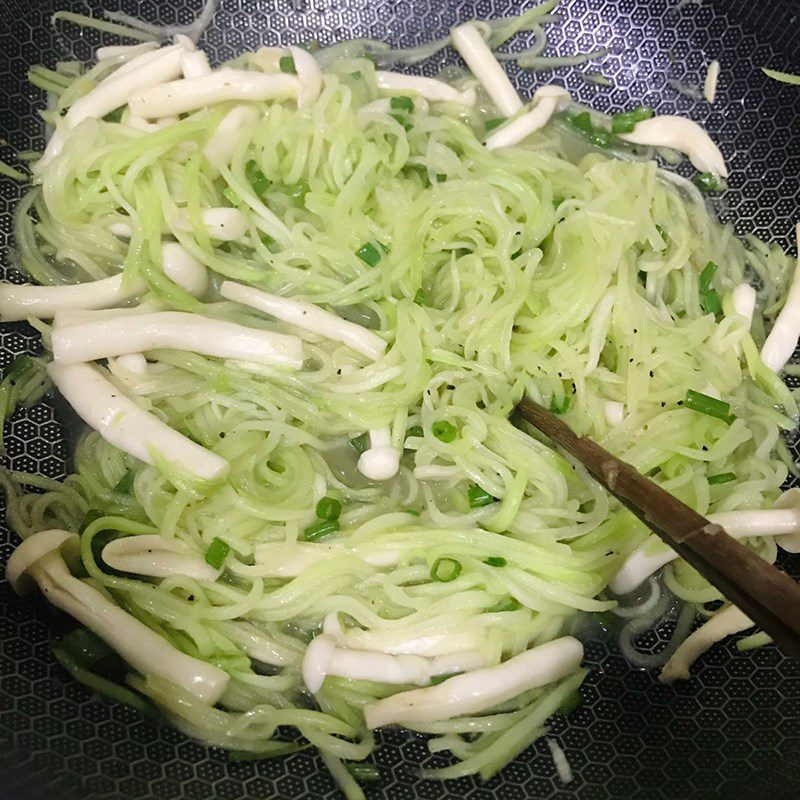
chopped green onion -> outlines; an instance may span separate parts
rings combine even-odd
[[[430,572],[431,579],[441,582],[450,582],[456,579],[460,574],[462,570],[462,564],[458,560],[447,557],[441,557],[436,560],[432,566]]]
[[[701,293],[709,289],[714,276],[718,268],[714,261],[709,261],[702,271],[699,277],[699,287]]]
[[[705,312],[715,314],[715,315],[721,313],[722,309],[721,299],[715,289],[710,289],[700,294],[700,298],[701,306]]]
[[[732,419],[730,412],[730,404],[726,402],[694,390],[688,390],[683,404],[688,408],[695,411],[730,422]]]
[[[769,77],[777,81],[794,85],[800,85],[800,74],[795,74],[784,72],[762,67],[762,72]]]
[[[611,135],[605,130],[601,128],[597,128],[589,134],[589,140],[596,146],[602,148],[608,147],[611,143],[612,139]]]
[[[424,289],[420,288],[415,294],[413,302],[418,305],[423,305],[425,300],[426,295]]]
[[[413,437],[424,437],[424,432],[422,426],[413,426],[407,430],[406,434],[406,438]]]
[[[133,470],[128,470],[126,473],[114,487],[114,491],[121,494],[131,494],[134,485],[135,473]]]
[[[495,129],[501,125],[506,121],[505,118],[496,118],[488,120],[484,123],[485,130],[488,132]]]
[[[655,225],[655,226],[660,235],[665,242],[669,240],[669,233],[665,228],[658,224]]]
[[[205,562],[215,569],[221,568],[231,549],[229,545],[218,537],[214,537],[205,554]]]
[[[239,198],[236,192],[232,187],[228,186],[222,192],[223,197],[233,206],[237,206],[239,203]]]
[[[381,261],[381,253],[372,243],[366,242],[356,251],[355,255],[365,263],[372,267],[376,266]]]
[[[4,376],[5,379],[9,379],[13,383],[23,376],[33,365],[33,363],[29,355],[23,353],[18,355],[14,358]]]
[[[414,112],[414,103],[411,97],[405,96],[395,96],[390,99],[390,107],[395,110],[400,110],[410,112]]]
[[[458,433],[458,429],[447,420],[437,420],[431,427],[432,434],[440,441],[444,443],[452,443],[457,437]]]
[[[447,180],[447,175],[443,173],[438,173],[437,172],[436,177],[437,182],[443,182]]]
[[[405,131],[410,131],[413,126],[404,112],[395,112],[388,115],[390,116],[403,127]]]
[[[477,508],[485,506],[497,501],[496,499],[482,488],[476,484],[473,484],[468,491],[469,508]]]
[[[370,439],[368,433],[364,433],[350,440],[350,444],[356,451],[360,455],[364,453],[370,446]]]
[[[716,485],[728,483],[736,480],[737,475],[736,477],[735,473],[730,472],[726,473],[723,473],[711,476],[708,476],[707,480],[710,485]]]
[[[316,516],[324,520],[337,520],[341,513],[342,507],[340,501],[334,498],[328,497],[323,497],[318,502],[316,506]]]
[[[708,313],[719,314],[722,310],[721,300],[716,290],[711,287],[711,283],[718,268],[714,261],[709,261],[699,276],[699,284],[700,304],[704,311]]]
[[[551,399],[550,406],[550,412],[557,414],[562,414],[566,413],[569,407],[570,403],[570,395],[565,395],[562,404],[559,405],[554,395]]]
[[[639,107],[631,111],[619,113],[612,115],[612,133],[616,134],[621,133],[629,133],[633,131],[637,123],[643,120],[651,118],[654,114],[653,108],[648,107]]]
[[[717,192],[722,188],[718,179],[711,172],[706,172],[695,175],[692,179],[692,181],[702,192]]]
[[[305,541],[312,542],[317,542],[338,531],[340,527],[337,519],[326,519],[324,521],[308,527],[305,529],[304,534]]]
[[[282,56],[279,60],[279,67],[281,72],[288,74],[296,75],[297,73],[295,62],[292,56]]]
[[[266,192],[270,185],[270,181],[265,175],[256,161],[251,160],[246,163],[245,172],[246,178],[256,195],[261,196]]]
[[[507,561],[504,557],[494,556],[485,559],[484,563],[489,566],[494,567],[504,567],[507,565]]]
[[[351,776],[358,782],[374,782],[380,780],[380,773],[377,765],[366,763],[352,762],[345,765]]]
[[[581,131],[587,133],[593,130],[593,125],[591,116],[587,110],[567,117],[568,121],[576,128]]]
[[[431,685],[438,685],[451,678],[464,673],[458,672],[448,673],[440,675],[432,676],[430,680]]]

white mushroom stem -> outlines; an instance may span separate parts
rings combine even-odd
[[[556,112],[566,109],[572,100],[570,93],[564,88],[557,86],[545,86],[536,90],[531,102],[531,110],[509,123],[501,127],[486,140],[485,145],[488,150],[492,150],[512,146],[521,142],[529,135],[545,126]]]
[[[470,88],[464,91],[460,91],[441,81],[431,78],[388,71],[376,71],[375,75],[378,88],[394,92],[411,92],[433,102],[452,102],[471,107],[475,105],[476,99],[476,93],[474,89]]]
[[[200,214],[203,224],[211,238],[220,241],[235,241],[241,239],[248,232],[248,224],[246,216],[236,208],[222,207],[201,208]],[[184,232],[192,232],[191,224],[186,209],[180,209],[174,221],[175,228]]]
[[[217,358],[228,358],[298,369],[303,365],[302,341],[297,337],[248,327],[223,320],[214,319],[191,313],[167,311],[114,317],[103,314],[93,320],[89,311],[83,321],[64,325],[57,314],[52,335],[52,351],[56,364],[74,364],[131,353],[160,349],[186,350]]]
[[[207,564],[203,556],[193,552],[187,545],[176,539],[166,539],[159,535],[139,535],[120,538],[110,542],[103,548],[102,559],[108,566],[119,571],[160,578],[176,575],[184,575],[197,580],[208,581],[215,581],[221,572]]]
[[[96,369],[88,364],[62,365],[51,363],[47,369],[55,385],[77,414],[111,444],[152,466],[154,453],[186,472],[211,481],[224,479],[230,469],[226,460],[190,440],[132,401]]]
[[[132,373],[139,375],[143,375],[147,374],[147,362],[144,356],[140,353],[132,353],[122,355],[113,360],[124,369]]]
[[[752,322],[756,301],[756,291],[749,283],[741,283],[734,288],[732,294],[732,303],[735,313],[745,318],[748,324],[748,329]]]
[[[318,97],[322,88],[322,73],[318,63],[312,54],[301,48],[289,45],[288,50],[293,59],[299,84],[297,96],[297,103],[299,108],[305,108],[312,104]]]
[[[36,583],[49,602],[72,616],[106,642],[135,670],[145,676],[153,675],[166,679],[190,692],[202,702],[212,705],[221,699],[230,677],[221,669],[180,652],[163,638],[87,584],[71,575],[61,551],[68,546],[74,550],[78,548],[79,536],[64,531],[50,530],[37,533],[25,540],[12,554],[7,567],[7,576],[17,592],[31,591]]]
[[[134,394],[141,394],[140,387],[142,380],[148,376],[148,362],[141,353],[132,353],[109,359],[107,364],[109,372],[121,383],[125,385]]]
[[[258,112],[254,107],[246,105],[238,105],[224,116],[204,147],[203,152],[210,163],[228,165],[232,158],[236,145],[244,130],[255,122],[258,118]]]
[[[704,83],[704,97],[711,105],[715,100],[720,70],[720,65],[717,60],[713,60],[709,65]]]
[[[35,168],[39,170],[62,151],[65,138],[65,133],[87,118],[101,118],[127,102],[131,93],[170,80],[180,74],[182,54],[186,51],[182,45],[172,45],[158,50],[143,53],[122,66],[72,105],[65,115],[58,130],[52,136],[41,159],[37,163]],[[162,113],[151,115],[157,117],[178,113],[174,108],[168,108]]]
[[[800,336],[800,222],[796,227],[796,240],[798,244],[798,257],[788,294],[784,305],[777,317],[770,332],[765,341],[761,351],[761,358],[768,368],[775,372],[779,372],[792,356]]]
[[[478,713],[511,699],[523,692],[557,681],[577,669],[583,657],[583,647],[577,639],[567,636],[541,645],[509,659],[498,666],[480,669],[450,678],[438,685],[399,693],[367,706],[364,711],[367,728],[372,729],[392,724],[419,723],[445,720],[459,716]]]
[[[29,318],[50,319],[59,311],[68,309],[83,310],[109,308],[141,293],[145,287],[141,281],[133,280],[124,285],[122,273],[111,277],[85,283],[62,286],[45,286],[0,284],[0,321],[6,322],[22,320]]]
[[[184,52],[181,57],[181,71],[184,78],[188,79],[199,78],[211,74],[212,70],[205,52],[201,50],[196,50],[192,52]]]
[[[380,481],[387,480],[396,475],[399,469],[400,455],[398,448],[392,446],[390,428],[369,429],[370,447],[360,455],[357,466],[358,470],[368,479]]]
[[[737,539],[764,536],[774,536],[778,544],[788,552],[800,552],[800,489],[790,489],[781,496],[773,509],[720,512],[706,516],[708,520],[723,527],[729,535]],[[617,594],[626,594],[634,590],[650,576],[667,564],[679,557],[676,552],[663,546],[659,538],[654,533],[627,557],[621,568],[610,584],[610,588]]]
[[[623,402],[613,401],[606,401],[603,408],[606,421],[610,426],[615,426],[621,423],[625,416],[625,408]]]
[[[713,645],[726,637],[753,627],[754,623],[735,606],[731,605],[717,613],[684,640],[662,668],[659,678],[661,682],[670,683],[676,680],[689,680],[691,665]]]
[[[281,543],[272,543],[257,545],[255,549],[255,560],[261,569],[258,573],[265,577],[294,578],[314,564],[327,559],[349,555],[360,559],[369,565],[380,568],[396,566],[400,557],[398,550],[365,546],[349,549],[340,541],[329,542],[309,543],[299,542],[292,545]]]
[[[344,344],[351,349],[373,360],[377,360],[385,352],[387,344],[381,337],[364,327],[346,320],[311,303],[282,297],[242,284],[226,280],[220,287],[220,294],[227,299],[250,307],[269,315],[284,322]]]
[[[477,652],[450,654],[431,659],[413,655],[393,655],[381,652],[348,649],[337,647],[335,639],[323,633],[314,639],[307,648],[304,656],[302,668],[304,682],[309,692],[314,693],[319,692],[328,674],[355,680],[366,680],[389,684],[407,684],[428,685],[434,676],[475,669],[483,665],[483,657]]]
[[[128,101],[131,113],[150,119],[172,114],[178,114],[196,110],[214,104],[231,100],[240,101],[250,100],[257,101],[281,99],[297,96],[299,87],[298,79],[294,76],[280,73],[270,74],[227,68],[222,68],[204,77],[171,81],[130,93]]]
[[[51,319],[59,312],[71,310],[93,310],[110,308],[143,293],[147,287],[143,281],[135,279],[124,282],[122,273],[111,277],[84,283],[61,286],[45,286],[0,284],[0,321],[5,322],[23,320],[28,318]],[[208,285],[207,270],[179,244],[170,242],[163,244],[162,252],[164,272],[170,279],[193,295],[198,296],[204,293]]]
[[[165,242],[162,246],[162,262],[163,270],[167,277],[190,294],[196,297],[203,295],[207,290],[209,281],[206,268],[180,244],[176,242]]]
[[[344,629],[339,621],[337,614],[332,612],[326,616],[323,625],[323,633],[333,638],[339,646],[357,650],[378,651],[395,655],[417,655],[429,658],[462,652],[479,650],[484,640],[478,631],[464,631],[456,633],[423,630],[409,634],[408,630],[365,630],[355,627]]]
[[[618,134],[625,141],[636,144],[671,148],[684,153],[698,170],[711,173],[716,176],[727,177],[728,172],[721,152],[705,130],[697,123],[689,119],[672,115],[659,115],[639,122],[631,133]]]
[[[451,29],[451,38],[454,47],[464,60],[469,68],[480,82],[499,111],[506,116],[511,116],[519,111],[523,105],[521,100],[500,63],[496,59],[474,23],[469,22]]]

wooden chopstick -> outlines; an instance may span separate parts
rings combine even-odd
[[[579,437],[557,416],[532,400],[524,398],[516,407],[516,414],[542,432],[556,445],[580,460],[603,486],[763,630],[768,633],[787,655],[800,661],[800,585],[731,536],[720,526],[712,523],[626,463],[585,437]]]

